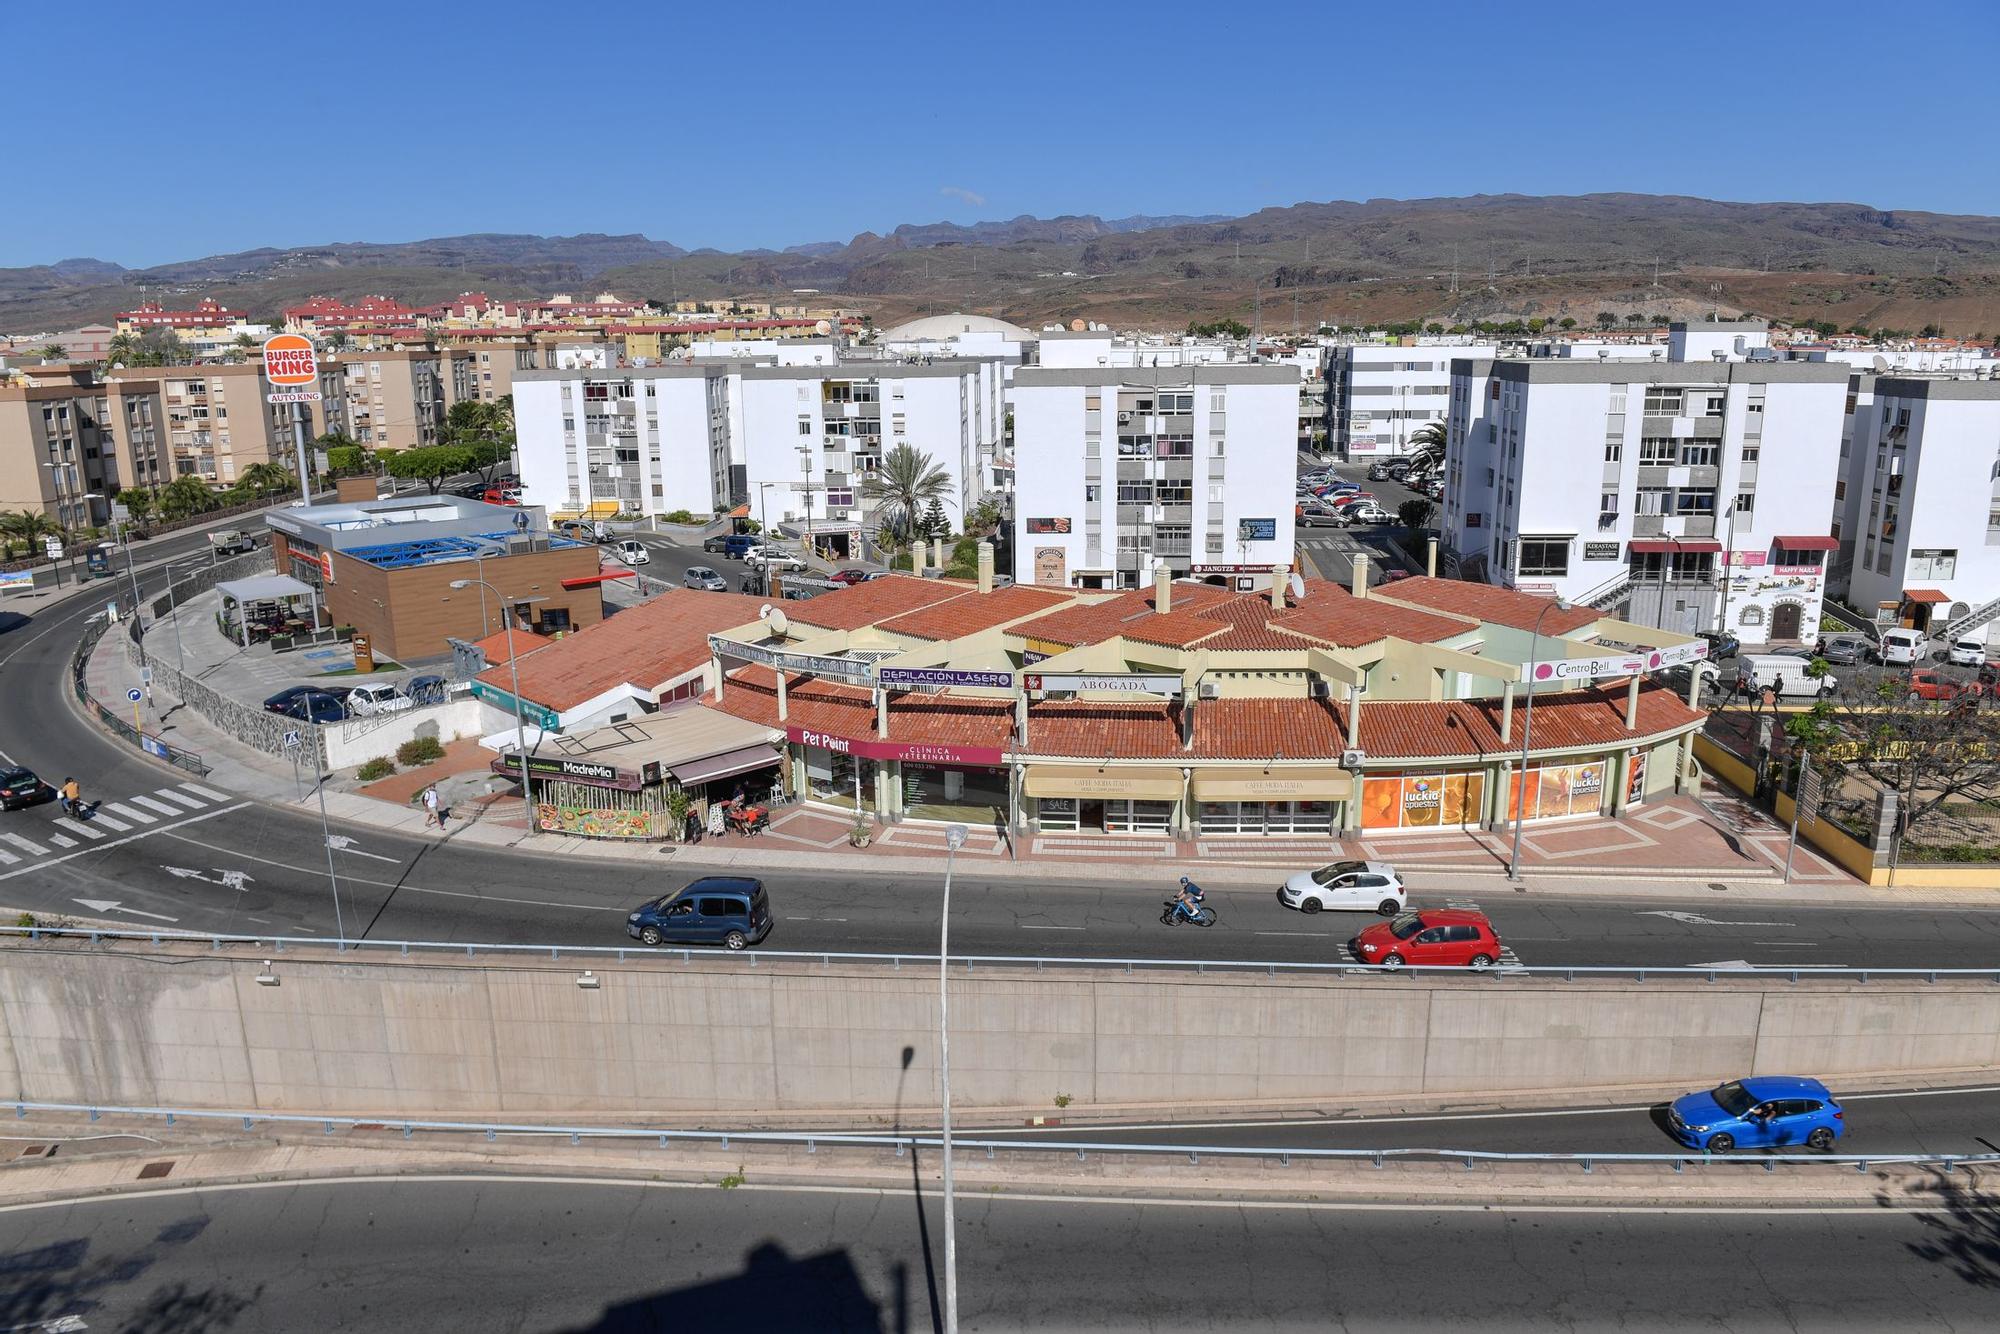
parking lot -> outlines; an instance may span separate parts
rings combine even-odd
[[[1382,525],[1341,528],[1321,524],[1297,526],[1294,545],[1317,577],[1351,586],[1353,559],[1358,554],[1367,554],[1372,564],[1370,584],[1381,584],[1386,569],[1400,569],[1419,574],[1421,566],[1406,557],[1389,536],[1400,526],[1393,522]],[[1333,464],[1338,475],[1357,482],[1393,517],[1405,501],[1423,498],[1394,480],[1367,480],[1367,463]],[[1299,471],[1322,465],[1303,452],[1299,460]]]

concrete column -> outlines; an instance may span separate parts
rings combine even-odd
[[[941,538],[932,538],[931,560],[934,567],[942,569],[944,565],[943,543]]]
[[[977,544],[977,591],[983,595],[992,592],[994,581],[994,550],[991,541],[983,541]]]
[[[878,739],[886,739],[888,735],[888,698],[889,692],[878,687],[874,692],[876,715],[876,727]]]
[[[1500,733],[1501,745],[1506,745],[1511,732],[1511,721],[1513,710],[1514,688],[1513,683],[1506,683],[1503,692],[1503,712]]]
[[[714,681],[714,699],[719,702],[723,699],[724,679],[724,672],[720,659],[712,656],[710,660],[710,668]]]
[[[1503,759],[1498,766],[1498,783],[1493,785],[1493,791],[1489,794],[1491,810],[1488,828],[1498,828],[1509,822],[1509,805],[1514,784],[1514,763],[1512,759]]]
[[[1369,557],[1364,553],[1355,553],[1352,557],[1352,577],[1351,590],[1354,597],[1365,598],[1368,593],[1368,585]]]
[[[1340,832],[1343,837],[1352,837],[1360,834],[1363,786],[1363,773],[1357,768],[1350,774],[1350,790],[1348,799],[1345,804],[1341,821]]]
[[[787,675],[781,670],[776,672],[777,686],[777,701],[778,719],[782,723],[788,720]]]
[[[900,781],[900,763],[893,761],[877,761],[875,765],[875,802],[878,818],[883,821],[900,821],[904,814],[902,803],[902,785]]]
[[[1636,731],[1638,703],[1642,676],[1636,672],[1631,678],[1628,688],[1625,723],[1628,732]]]
[[[1607,766],[1607,781],[1615,781],[1611,794],[1611,814],[1615,817],[1621,817],[1626,813],[1630,767],[1634,759],[1630,752],[1623,752],[1613,757],[1613,762]]]
[[[1285,609],[1285,600],[1287,572],[1282,566],[1273,566],[1272,571],[1272,580],[1270,592],[1270,605],[1275,612]]]
[[[1432,537],[1427,540],[1426,576],[1436,578],[1436,573],[1438,550],[1438,538]]]
[[[1348,697],[1347,748],[1354,749],[1360,747],[1360,725],[1363,694],[1358,687],[1350,686]]]

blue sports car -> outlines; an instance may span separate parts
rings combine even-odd
[[[1765,1076],[1733,1080],[1710,1091],[1687,1094],[1673,1102],[1667,1116],[1673,1134],[1683,1145],[1712,1152],[1755,1147],[1830,1149],[1844,1132],[1844,1112],[1824,1084],[1814,1079],[1784,1076]]]

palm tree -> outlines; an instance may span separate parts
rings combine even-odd
[[[214,494],[199,476],[188,474],[178,477],[159,492],[159,504],[162,512],[171,517],[182,517],[202,512],[214,506]]]
[[[248,467],[239,479],[239,485],[256,494],[263,494],[289,490],[297,483],[294,475],[286,468],[273,462],[259,462]]]
[[[140,346],[138,336],[128,332],[121,332],[114,335],[107,343],[106,357],[109,362],[120,363],[130,366],[138,364]]]
[[[66,361],[69,355],[67,350],[62,344],[52,342],[42,346],[37,353],[46,361]]]
[[[879,467],[864,480],[861,490],[864,498],[877,502],[877,512],[889,522],[896,531],[907,533],[927,502],[947,496],[951,485],[950,475],[935,463],[931,455],[905,443],[895,445],[883,455]]]
[[[1447,425],[1442,421],[1427,422],[1410,435],[1409,443],[1413,451],[1436,451],[1442,454],[1447,444]]]
[[[62,528],[43,511],[25,510],[0,514],[0,529],[11,538],[19,539],[31,559],[42,555],[43,538],[62,535]]]
[[[143,526],[147,517],[155,509],[157,497],[151,490],[143,488],[129,488],[119,493],[118,497],[125,507],[133,522]]]

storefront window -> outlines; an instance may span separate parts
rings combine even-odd
[[[1604,760],[1575,765],[1547,765],[1529,769],[1526,774],[1525,799],[1512,790],[1508,793],[1508,818],[1512,819],[1524,800],[1529,820],[1598,814],[1602,806],[1607,765]]]
[[[1203,802],[1199,808],[1200,830],[1203,834],[1323,834],[1332,832],[1336,804],[1324,801],[1275,801],[1271,802]]]
[[[1485,775],[1481,773],[1423,773],[1398,775],[1368,775],[1364,780],[1362,822],[1363,829],[1452,827],[1478,823],[1483,819]]]
[[[1042,830],[1052,832],[1073,832],[1079,830],[1079,802],[1077,798],[1061,797],[1057,798],[1040,798],[1037,807],[1037,819]]]
[[[1170,825],[1174,803],[1163,801],[1106,800],[1104,804],[1104,830],[1111,833],[1166,833]]]
[[[991,821],[997,816],[1003,817],[1008,805],[1008,774],[1005,769],[924,763],[906,760],[902,764],[903,801],[906,814],[922,819]]]
[[[858,791],[860,809],[872,812],[875,808],[875,790],[876,762],[815,747],[805,747],[804,752],[808,794],[814,800],[849,809],[856,808]]]

